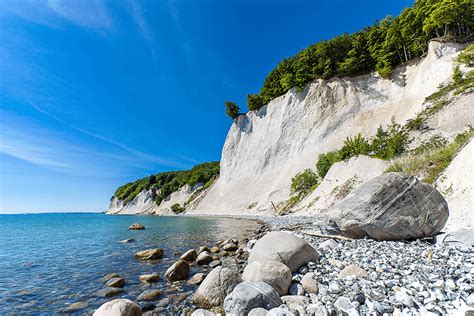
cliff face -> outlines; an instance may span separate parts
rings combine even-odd
[[[447,82],[451,79],[457,53],[466,46],[461,44],[430,42],[427,57],[395,70],[391,79],[385,79],[373,74],[350,78],[337,78],[326,81],[318,80],[312,83],[301,93],[292,90],[257,111],[240,116],[232,126],[227,136],[222,153],[219,178],[197,204],[191,205],[187,213],[230,214],[273,212],[271,202],[277,205],[289,198],[291,177],[306,168],[314,168],[318,155],[339,148],[346,137],[360,133],[366,136],[374,135],[379,125],[385,126],[389,124],[392,118],[402,124],[422,110],[425,98],[437,90],[440,85]]]
[[[170,207],[174,204],[187,205],[186,212],[192,214],[245,214],[274,213],[275,209],[272,202],[279,210],[289,197],[291,179],[299,172],[307,168],[314,169],[319,154],[339,149],[346,138],[360,133],[366,137],[372,137],[380,125],[387,126],[393,118],[401,125],[431,105],[425,99],[451,80],[458,53],[467,45],[432,41],[429,46],[428,54],[423,58],[395,70],[389,80],[373,74],[350,78],[337,78],[326,81],[317,80],[310,84],[301,92],[292,90],[260,109],[240,116],[230,128],[223,148],[220,166],[220,176],[211,187],[196,193],[200,187],[186,185],[167,197],[158,206],[154,201],[155,192],[145,189],[127,204],[114,196],[106,213],[113,214],[173,214]],[[377,159],[362,157],[335,164],[319,187],[292,208],[292,212],[303,215],[318,214],[341,200],[348,189],[353,189],[385,171],[387,164]],[[450,141],[468,126],[474,126],[474,112],[472,108],[474,93],[466,93],[452,99],[449,105],[427,119],[423,130],[412,132],[412,149],[433,136],[442,136]]]
[[[116,197],[113,197],[106,213],[109,214],[143,214],[166,215],[171,215],[175,214],[171,211],[171,206],[176,203],[182,206],[188,201],[195,192],[204,185],[200,183],[193,186],[186,185],[182,187],[163,200],[158,206],[154,201],[155,195],[152,190],[144,190],[137,195],[133,200],[126,204],[121,200]]]

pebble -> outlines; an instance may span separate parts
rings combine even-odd
[[[329,292],[335,294],[340,293],[342,289],[341,288],[338,283],[334,282],[333,282],[329,284]]]
[[[412,298],[406,293],[402,290],[405,290],[403,289],[400,291],[395,292],[395,300],[400,303],[407,307],[413,307],[414,303]]]
[[[298,283],[293,283],[290,285],[289,292],[292,295],[304,295],[305,292],[302,285]]]

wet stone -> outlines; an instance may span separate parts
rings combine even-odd
[[[107,287],[96,292],[96,296],[103,297],[111,297],[122,293],[123,292],[123,288]]]

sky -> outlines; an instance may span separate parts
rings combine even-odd
[[[1,0],[0,5],[0,213],[49,212],[100,212],[105,210],[113,193],[118,186],[145,176],[167,170],[183,170],[202,162],[219,160],[227,132],[232,123],[224,111],[224,100],[234,100],[245,111],[246,94],[258,92],[266,75],[282,59],[293,55],[310,44],[347,32],[352,33],[388,15],[397,15],[404,7],[412,5],[412,0],[157,0],[150,1],[23,0]]]

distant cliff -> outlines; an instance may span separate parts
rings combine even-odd
[[[219,174],[219,162],[211,162],[198,165],[189,170],[164,172],[140,179],[126,184],[118,188],[111,199],[107,212],[109,214],[174,214],[183,212],[187,203],[212,184],[217,178]]]

